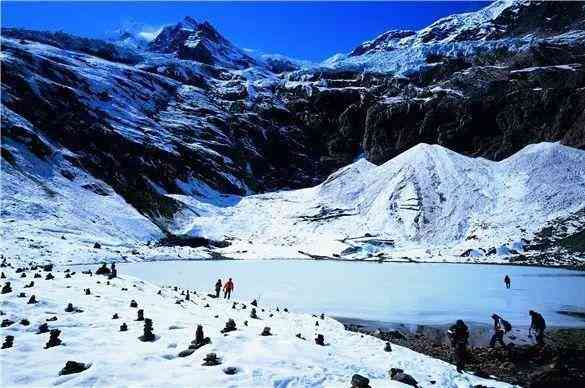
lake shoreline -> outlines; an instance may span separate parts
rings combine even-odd
[[[555,386],[572,387],[585,386],[585,328],[576,328],[554,327],[546,330],[546,345],[542,349],[531,343],[518,344],[510,339],[519,337],[507,335],[504,340],[508,347],[491,348],[482,341],[477,341],[478,329],[491,337],[492,330],[490,325],[469,322],[471,341],[482,345],[469,345],[465,372],[488,378],[490,377],[513,384],[531,387],[550,387]],[[345,325],[346,330],[372,336],[446,362],[454,363],[452,351],[445,332],[449,325],[416,325],[415,331],[393,329],[355,324],[356,320],[336,318]],[[439,332],[445,333],[439,336],[433,336]],[[402,325],[406,327],[413,325]]]

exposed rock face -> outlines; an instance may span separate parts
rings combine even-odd
[[[368,160],[380,164],[420,142],[440,144],[458,152],[499,160],[534,142],[553,141],[585,148],[585,12],[578,2],[496,2],[477,13],[449,16],[420,31],[389,31],[353,50],[339,66],[302,69],[292,61],[259,61],[232,44],[209,24],[189,18],[166,28],[145,48],[130,49],[106,42],[57,33],[2,29],[2,114],[4,174],[16,174],[23,169],[42,181],[26,162],[38,157],[55,174],[101,197],[119,196],[167,235],[172,234],[180,213],[198,214],[171,194],[202,196],[214,190],[231,195],[312,186],[363,153]],[[378,59],[394,58],[391,66]],[[371,64],[380,62],[384,72]]]

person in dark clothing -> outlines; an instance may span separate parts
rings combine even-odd
[[[216,298],[219,298],[222,287],[222,284],[221,279],[218,279],[215,285],[215,288]]]
[[[505,284],[508,289],[511,287],[511,280],[509,276],[507,274],[504,279]]]
[[[503,339],[505,332],[505,330],[503,326],[502,319],[496,314],[492,314],[492,318],[494,322],[494,333],[491,339],[490,343],[490,347],[494,348],[497,341],[502,347],[506,347],[505,343],[504,343]]]
[[[231,298],[231,292],[232,292],[234,288],[234,284],[231,278],[229,278],[229,280],[225,283],[224,288],[224,298],[229,299]]]
[[[458,320],[454,325],[452,325],[448,331],[452,344],[454,357],[456,362],[457,372],[462,373],[464,368],[467,354],[467,347],[469,336],[469,332],[467,327],[462,320]]]
[[[530,310],[529,314],[531,317],[531,325],[529,331],[529,335],[531,335],[531,332],[534,331],[536,340],[538,345],[543,346],[544,344],[544,331],[546,327],[545,321],[543,317],[540,313]]]

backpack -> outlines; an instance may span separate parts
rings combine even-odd
[[[512,325],[507,321],[503,319],[501,319],[501,322],[505,332],[506,333],[510,332],[512,329]]]

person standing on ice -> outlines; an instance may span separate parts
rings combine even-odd
[[[234,284],[231,277],[229,280],[225,283],[224,288],[224,298],[226,299],[230,299],[231,295],[231,291],[232,292],[234,288]]]
[[[497,341],[502,347],[506,346],[503,340],[504,334],[505,334],[505,330],[501,317],[496,314],[492,314],[492,318],[494,322],[494,333],[490,341],[490,347],[494,348]]]
[[[216,298],[219,298],[222,287],[222,284],[221,279],[218,279],[215,285],[215,288]]]
[[[455,324],[450,327],[448,334],[451,340],[453,351],[454,358],[456,362],[457,372],[462,373],[465,365],[465,361],[467,354],[467,346],[469,337],[469,333],[468,328],[462,320],[458,320]]]
[[[511,285],[511,280],[509,276],[507,274],[504,279],[505,284],[507,289],[509,289]]]
[[[530,310],[529,314],[531,317],[531,325],[529,329],[529,336],[531,336],[531,332],[534,331],[536,340],[538,345],[543,346],[544,344],[544,331],[546,327],[545,321],[543,317],[540,313]]]

